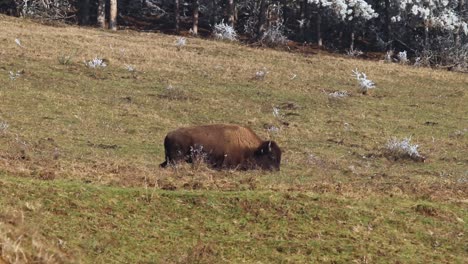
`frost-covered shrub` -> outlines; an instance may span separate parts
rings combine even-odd
[[[414,66],[419,67],[428,67],[431,65],[431,61],[433,56],[433,53],[429,50],[424,50],[421,52],[416,54],[414,65]]]
[[[370,89],[374,89],[375,87],[375,85],[373,81],[369,80],[364,72],[359,72],[358,69],[354,69],[356,70],[353,70],[353,75],[357,80],[359,84],[360,88],[360,92],[363,94],[367,94],[368,90]]]
[[[213,32],[213,36],[217,39],[222,40],[237,41],[238,36],[237,33],[234,28],[227,24],[223,21],[219,22],[221,23],[215,24]]]
[[[20,14],[25,17],[30,17],[39,18],[47,20],[65,20],[70,18],[70,14],[76,11],[72,5],[72,1],[66,0],[15,0],[15,2]]]
[[[192,160],[192,164],[196,165],[199,164],[204,163],[207,159],[207,153],[202,149],[204,148],[203,145],[198,145],[194,146],[191,146],[190,149],[190,157]]]
[[[341,19],[345,21],[350,21],[356,18],[362,18],[365,20],[369,20],[378,17],[378,15],[375,11],[370,4],[363,0],[308,0],[309,3],[313,3],[322,7],[328,8],[334,11],[337,16]]]
[[[15,42],[18,46],[23,48],[24,47],[21,42],[17,37],[15,40]]]
[[[398,57],[398,61],[402,64],[407,64],[409,61],[407,56],[407,52],[405,51],[401,52],[399,52],[397,56]]]
[[[349,93],[346,91],[336,91],[332,93],[327,94],[329,95],[327,96],[331,99],[340,99],[344,98],[349,97]]]
[[[424,162],[425,161],[425,157],[424,157],[419,153],[418,149],[419,145],[410,144],[411,138],[405,138],[401,140],[398,140],[397,138],[393,138],[389,140],[388,141],[385,147],[385,151],[387,155],[392,156],[392,157],[397,159],[404,158],[412,159],[412,160]]]
[[[107,67],[107,66],[106,62],[102,59],[98,57],[96,57],[89,61],[84,61],[85,65],[90,68],[96,69],[100,68],[104,68]]]
[[[261,42],[271,46],[285,45],[286,44],[288,40],[286,36],[284,34],[284,29],[281,23],[278,25],[272,26],[267,29],[263,34],[261,38]]]
[[[15,80],[20,77],[23,73],[23,72],[21,69],[20,71],[12,72],[14,71],[9,71],[9,76],[10,80]]]
[[[256,72],[255,75],[255,79],[260,80],[264,80],[264,79],[268,73],[267,69],[264,67],[263,69]]]
[[[125,64],[124,66],[126,70],[130,72],[134,72],[136,71],[136,67],[133,65]]]
[[[274,117],[276,118],[280,118],[281,117],[280,114],[280,109],[277,107],[273,107],[273,112],[272,112]]]
[[[363,54],[364,53],[360,50],[356,49],[349,49],[351,50],[347,50],[347,52],[346,52],[348,56],[355,57],[357,57]]]
[[[390,51],[387,51],[385,55],[384,62],[389,63],[393,62],[393,58],[394,52],[393,50],[388,50]]]
[[[9,127],[9,124],[3,121],[0,121],[0,133],[5,134]]]
[[[186,38],[184,37],[177,37],[176,41],[175,42],[175,46],[179,49],[185,46],[186,46]]]

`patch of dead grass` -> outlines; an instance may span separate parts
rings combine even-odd
[[[42,236],[40,230],[35,229],[31,223],[27,223],[25,219],[25,215],[23,211],[3,207],[0,212],[0,263],[13,263],[17,264],[28,263],[79,263],[72,254],[66,253],[63,249],[67,247],[66,242],[60,239],[56,241],[50,241]],[[37,207],[30,205],[26,205],[26,209],[36,211]]]

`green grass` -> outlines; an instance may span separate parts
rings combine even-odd
[[[0,16],[0,121],[9,125],[0,135],[0,244],[13,246],[15,241],[22,242],[16,251],[0,245],[3,260],[18,256],[20,248],[29,261],[101,263],[188,262],[217,263],[221,262],[362,263],[413,263],[430,262],[463,263],[467,261],[468,141],[467,75],[458,73],[332,56],[323,51],[311,56],[274,50],[250,48],[239,44],[188,38],[186,47],[177,50],[173,36],[126,31],[112,32],[86,28],[44,26],[31,21]],[[166,133],[178,127],[206,123],[233,123],[249,126],[262,137],[276,140],[284,152],[281,171],[272,173],[257,171],[213,171],[203,167],[182,166],[177,169],[159,169],[158,164],[163,161],[163,139]],[[392,159],[384,155],[385,144],[391,137],[411,137],[428,160],[424,163]],[[351,73],[356,68],[365,72],[378,86],[366,96],[360,95]],[[86,68],[83,62],[96,56],[106,58],[109,66],[99,71]],[[352,95],[342,100],[329,100],[327,93],[345,89]],[[255,80],[255,72],[264,68],[269,71],[264,80]],[[10,80],[7,72],[25,70],[17,80]],[[280,127],[280,133],[269,133],[265,128],[268,124]],[[138,71],[132,73],[124,70],[124,64],[134,65]],[[72,54],[72,60],[64,65],[58,58]],[[272,107],[280,107],[281,118],[274,118]],[[20,39],[24,47],[15,45],[14,38]]]
[[[282,193],[267,191],[220,192],[216,191],[166,191],[86,185],[68,181],[43,181],[15,178],[3,176],[1,182],[2,208],[15,207],[24,209],[24,220],[27,224],[41,228],[39,233],[53,240],[59,238],[66,242],[63,251],[80,258],[84,263],[135,262],[150,262],[154,261],[171,262],[241,262],[317,262],[330,261],[346,263],[365,259],[385,263],[398,261],[406,263],[417,263],[424,260],[451,263],[463,263],[466,256],[463,235],[467,225],[456,219],[462,215],[467,222],[466,212],[459,212],[459,205],[384,197],[376,197],[353,200],[334,195],[323,195],[307,192],[296,192]],[[26,207],[27,202],[33,206]]]

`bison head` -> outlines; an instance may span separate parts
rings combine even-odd
[[[255,165],[265,170],[280,170],[281,154],[281,150],[277,144],[273,141],[264,141],[254,153]]]

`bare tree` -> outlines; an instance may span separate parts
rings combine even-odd
[[[385,41],[390,42],[391,38],[390,33],[391,35],[391,23],[390,4],[390,0],[385,0],[385,22],[384,27]],[[389,47],[389,50],[391,50],[391,47]]]
[[[320,7],[318,7],[318,11],[316,17],[316,28],[317,40],[317,44],[320,48],[321,47],[323,46],[323,42],[321,30],[322,19],[321,12],[322,12]]]
[[[216,10],[217,12],[216,0],[212,0],[211,2],[211,6],[210,23],[213,28],[216,22],[216,14],[217,16]]]
[[[459,0],[457,10],[461,18],[464,19],[465,17],[466,10],[465,3],[466,5],[466,0]],[[461,29],[459,28],[455,36],[455,42],[457,46],[460,46],[461,40],[460,42],[461,36]]]
[[[104,28],[105,28],[105,19],[106,1],[104,0],[98,0],[97,22],[99,27]]]
[[[193,26],[192,30],[194,35],[198,35],[198,31],[199,13],[199,0],[193,0]]]
[[[174,3],[174,8],[175,26],[175,32],[178,33],[180,32],[180,0],[175,0]]]
[[[261,37],[266,30],[267,15],[268,5],[267,0],[261,0],[260,4],[260,8],[258,16],[258,23],[257,34],[257,38],[261,38]]]
[[[234,0],[228,0],[228,21],[230,26],[233,27],[234,27],[235,21],[235,7]]]
[[[109,28],[112,30],[116,31],[117,29],[117,15],[118,11],[117,0],[110,0],[110,11]]]

